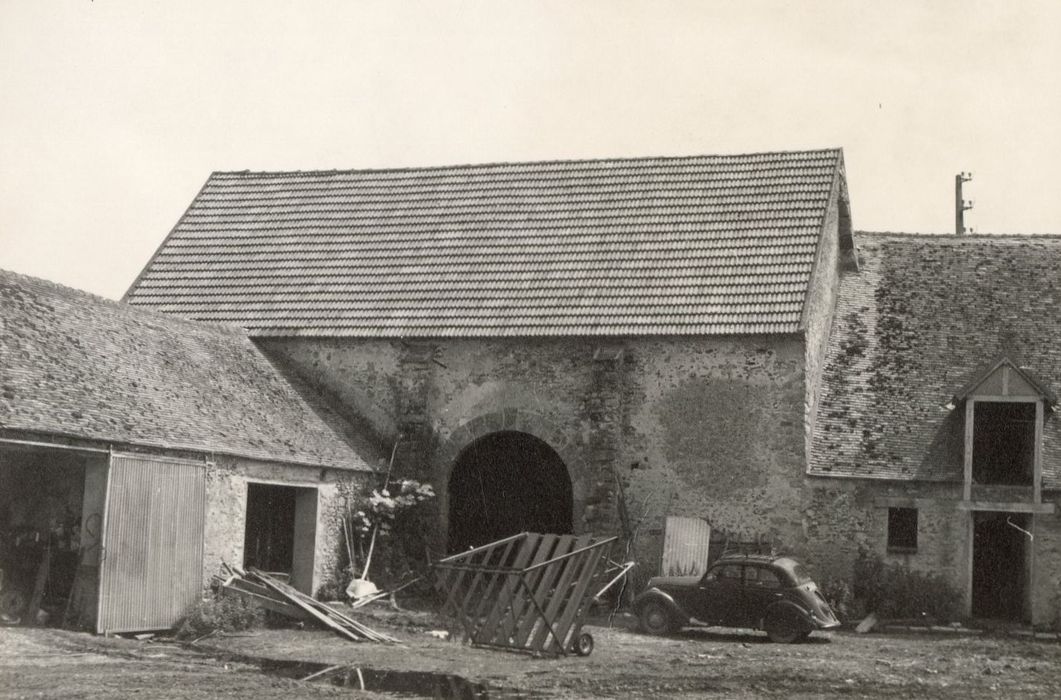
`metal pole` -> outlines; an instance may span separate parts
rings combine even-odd
[[[963,179],[960,173],[955,176],[955,235],[962,235],[965,233],[964,222],[964,206],[962,189]]]
[[[955,175],[955,234],[960,236],[965,234],[967,231],[964,225],[964,211],[971,209],[973,205],[972,201],[966,201],[963,197],[963,183],[970,181],[972,177],[971,173],[962,172]]]

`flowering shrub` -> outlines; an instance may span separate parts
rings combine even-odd
[[[354,561],[349,564],[341,577],[343,590],[352,578],[360,577],[366,564],[374,530],[376,538],[367,578],[375,583],[382,591],[399,585],[424,568],[427,542],[427,534],[433,530],[433,511],[430,507],[435,496],[432,486],[409,479],[389,483],[385,488],[373,491],[365,508],[349,514],[348,522]]]
[[[397,482],[382,490],[374,490],[369,499],[369,506],[367,510],[359,510],[354,514],[353,523],[354,529],[363,537],[370,537],[374,527],[378,526],[381,535],[390,533],[393,529],[398,516],[435,495],[431,485],[407,479]]]

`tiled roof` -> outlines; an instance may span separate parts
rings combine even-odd
[[[819,238],[834,184],[842,186],[843,162],[839,149],[745,155],[524,163],[394,170],[214,173],[127,294],[127,302],[188,318],[238,324],[255,336],[313,335],[379,337],[789,333],[798,331]]]
[[[1058,395],[1061,384],[1061,236],[939,236],[860,233],[856,235],[861,271],[842,273],[836,317],[830,339],[809,465],[810,474],[877,478],[960,482],[963,478],[964,417],[961,408],[950,403],[974,375],[1001,354],[1020,358],[1021,366],[1050,395]],[[1047,411],[1044,428],[1043,455],[1044,487],[1061,488],[1061,420],[1056,412]]]
[[[0,270],[0,430],[22,431],[120,443],[237,455],[259,459],[351,469],[369,469],[361,454],[374,458],[342,420],[307,391],[283,375],[241,332],[231,328],[189,322],[138,309],[38,279]]]

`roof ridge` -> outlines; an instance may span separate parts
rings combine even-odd
[[[356,173],[390,173],[450,170],[464,170],[482,168],[496,168],[516,166],[546,165],[590,164],[613,163],[617,164],[656,161],[678,161],[711,158],[726,159],[773,156],[796,155],[835,155],[842,154],[842,146],[817,149],[805,149],[716,154],[673,155],[556,159],[517,161],[488,161],[484,162],[383,168],[345,168],[296,170],[216,170],[211,173],[211,177],[218,175],[310,175]]]
[[[950,242],[959,242],[965,240],[974,240],[981,241],[1021,239],[1033,240],[1040,239],[1061,239],[1061,233],[981,233],[957,235],[952,232],[946,233],[874,231],[855,230],[854,234],[859,236],[884,238],[886,237],[920,239],[925,240],[942,240]]]

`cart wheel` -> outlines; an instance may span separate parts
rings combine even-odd
[[[594,646],[594,638],[588,633],[580,633],[576,639],[574,646],[575,653],[580,656],[588,656],[592,653]]]
[[[26,598],[18,589],[9,588],[0,593],[0,614],[12,618],[18,617],[27,604]]]

